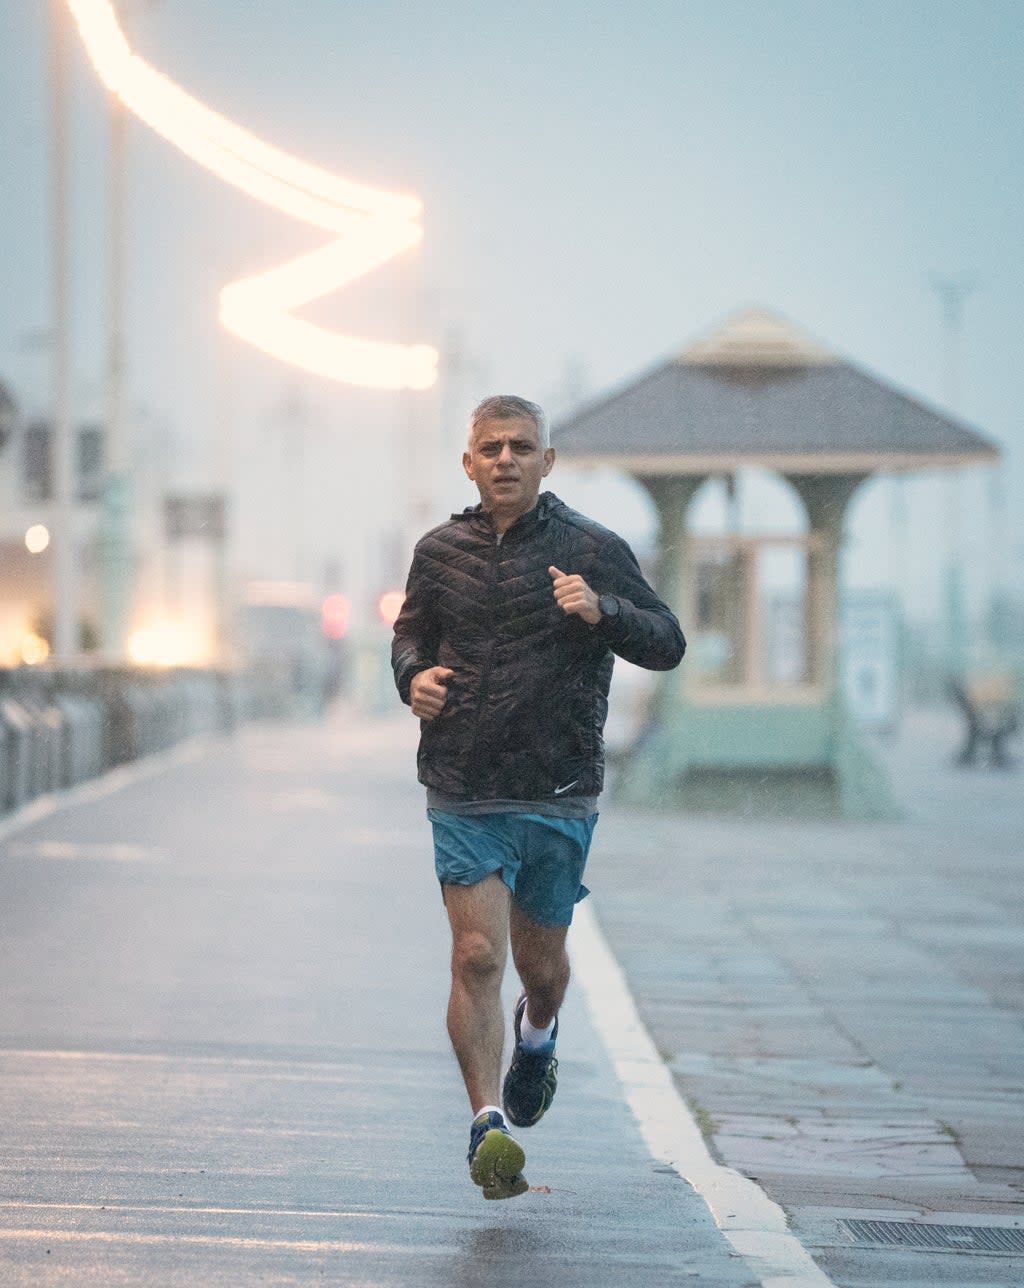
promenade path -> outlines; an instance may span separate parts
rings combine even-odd
[[[0,1284],[15,1286],[440,1285],[737,1286],[770,1282],[714,1225],[706,1202],[647,1146],[582,999],[594,991],[583,956],[563,1019],[560,1096],[550,1117],[524,1137],[532,1192],[511,1203],[484,1203],[465,1172],[466,1111],[444,1030],[448,935],[432,871],[421,793],[412,779],[415,724],[404,711],[372,724],[340,709],[325,726],[263,727],[197,746],[85,789],[56,809],[0,824],[0,1102],[6,1141],[0,1157]],[[623,967],[643,1019],[714,1155],[767,1190],[835,1288],[1022,1288],[1024,1258],[978,1251],[963,1228],[1024,1229],[1023,888],[1019,878],[1024,817],[1017,775],[947,769],[957,729],[933,716],[908,722],[904,740],[883,746],[910,812],[900,824],[793,823],[629,812],[605,802],[588,877],[592,910]],[[952,1227],[951,1246],[927,1251],[879,1246],[842,1222],[864,1218]],[[706,1169],[695,1151],[675,1151],[677,1168],[700,1184]]]
[[[471,1288],[483,1285],[622,1288],[695,1283],[740,1288],[760,1282],[712,1221],[703,1199],[648,1152],[577,992],[564,1012],[560,1098],[547,1120],[524,1136],[533,1191],[514,1201],[489,1204],[469,1181],[465,1160],[469,1117],[444,1029],[448,932],[433,874],[422,797],[413,779],[414,722],[403,712],[375,727],[338,713],[326,726],[256,728],[98,783],[55,810],[0,824],[0,1104],[0,1283],[5,1287],[204,1288],[318,1284]]]

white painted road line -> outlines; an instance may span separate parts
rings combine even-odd
[[[695,1121],[678,1092],[641,1019],[622,970],[611,951],[589,903],[577,907],[569,941],[575,976],[593,1023],[608,1053],[652,1157],[671,1166],[704,1200],[724,1236],[744,1258],[765,1288],[835,1288],[834,1283],[819,1267],[789,1229],[785,1213],[756,1183],[713,1160]]]

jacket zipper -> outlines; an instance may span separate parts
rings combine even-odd
[[[481,668],[481,679],[478,694],[478,700],[472,738],[470,742],[470,763],[477,768],[480,762],[477,752],[480,723],[488,692],[492,657],[496,641],[492,635],[486,650]],[[504,533],[496,532],[490,564],[489,591],[492,598],[497,582],[497,568],[500,557],[500,547]],[[479,770],[472,775],[471,783],[475,786],[479,776]]]

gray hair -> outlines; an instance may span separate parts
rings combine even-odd
[[[469,421],[468,435],[470,443],[479,425],[485,420],[523,418],[531,420],[536,428],[541,449],[546,451],[550,446],[550,428],[547,416],[541,407],[535,403],[515,395],[495,395],[484,399],[472,411]]]

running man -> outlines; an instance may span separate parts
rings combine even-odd
[[[452,933],[451,989],[446,1023],[472,1108],[469,1172],[487,1199],[507,1199],[527,1191],[524,1151],[508,1130],[536,1125],[551,1103],[556,1090],[558,1015],[570,977],[565,943],[575,904],[589,892],[582,882],[603,783],[603,734],[614,655],[651,670],[669,670],[680,662],[686,645],[677,620],[644,579],[633,553],[620,537],[539,489],[555,462],[544,411],[524,398],[501,395],[483,400],[472,413],[463,466],[481,501],[427,533],[416,546],[401,614],[395,623],[392,659],[397,691],[422,723],[417,775],[426,788],[438,877]],[[516,1044],[503,1082],[501,1072],[505,1027],[500,991],[509,943],[522,988],[512,1016]]]

